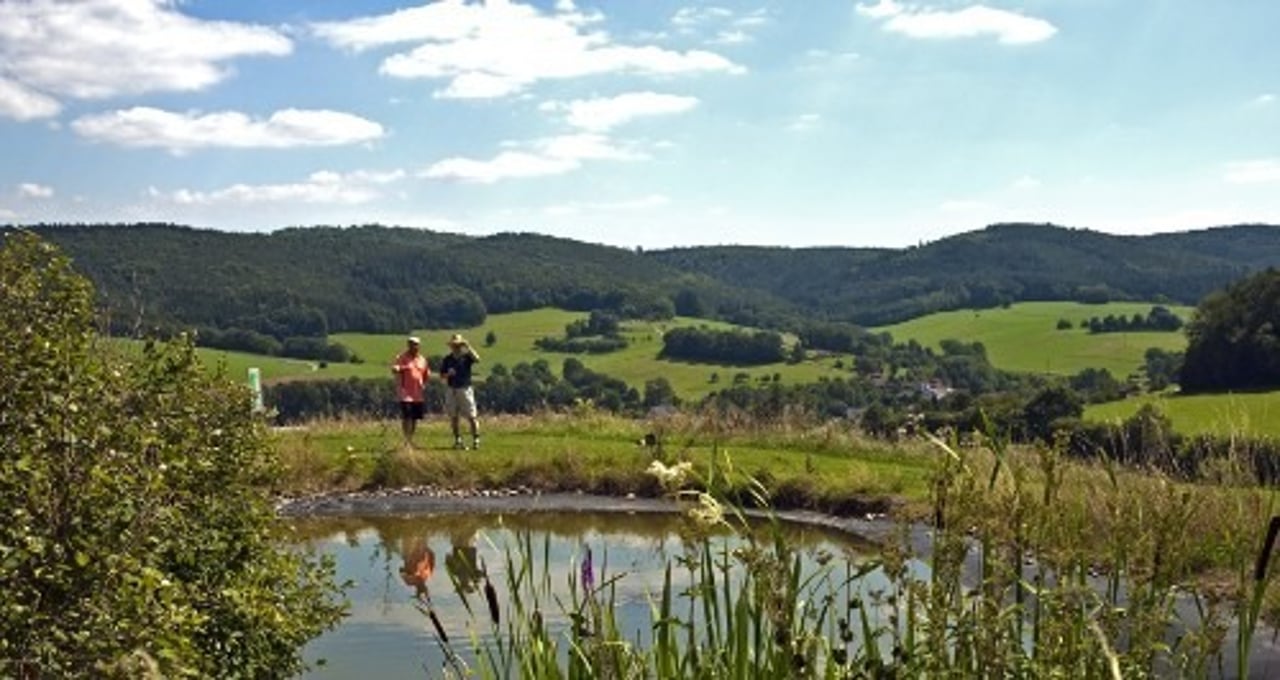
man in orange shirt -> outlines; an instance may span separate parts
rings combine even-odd
[[[417,423],[425,414],[424,387],[430,375],[429,367],[426,358],[419,351],[420,341],[418,337],[408,337],[406,350],[396,358],[391,370],[397,379],[397,396],[401,410],[403,435],[407,444],[412,447]]]

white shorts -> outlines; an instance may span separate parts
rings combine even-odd
[[[447,388],[445,395],[445,414],[451,417],[464,417],[474,420],[477,416],[477,408],[472,387],[468,386],[464,388]]]

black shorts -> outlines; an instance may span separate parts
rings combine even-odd
[[[402,419],[407,420],[422,420],[425,412],[425,406],[424,402],[401,401],[400,404]]]

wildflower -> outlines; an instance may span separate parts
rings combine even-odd
[[[710,528],[724,522],[724,508],[714,497],[706,493],[698,493],[698,505],[691,507],[688,511],[688,516],[699,526]]]
[[[664,488],[671,489],[678,489],[692,470],[692,464],[688,461],[681,462],[671,466],[667,466],[660,461],[654,460],[646,471],[657,478]]]

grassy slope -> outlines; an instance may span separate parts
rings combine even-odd
[[[509,368],[518,362],[545,359],[558,374],[565,357],[578,357],[588,368],[619,378],[641,390],[646,380],[666,376],[680,397],[696,398],[730,382],[735,373],[746,372],[754,379],[779,373],[784,383],[811,382],[824,375],[836,376],[835,356],[812,360],[797,365],[775,364],[745,368],[664,361],[657,356],[662,347],[661,334],[667,329],[679,326],[704,325],[713,328],[732,328],[730,324],[689,318],[680,318],[667,322],[627,322],[623,332],[631,343],[625,350],[601,355],[552,353],[536,349],[533,344],[536,339],[547,335],[561,336],[567,324],[586,315],[554,309],[539,310],[491,315],[481,327],[459,329],[473,344],[484,360],[476,375],[483,377],[486,366],[502,363]],[[371,375],[383,375],[383,367],[403,345],[402,336],[359,334],[335,334],[333,339],[347,345],[368,361],[373,368]],[[419,331],[426,352],[434,355],[445,351],[445,341],[454,331]],[[495,333],[498,342],[492,347],[484,347],[484,338],[489,330]],[[711,373],[719,373],[720,385],[709,382]]]
[[[1182,333],[1119,333],[1091,335],[1085,329],[1056,330],[1056,322],[1063,317],[1075,324],[1094,316],[1146,314],[1152,305],[1148,303],[1111,303],[1103,305],[1091,305],[1069,302],[1032,302],[1015,304],[1006,309],[960,310],[933,314],[906,322],[877,329],[890,332],[897,341],[916,340],[925,345],[937,347],[940,341],[950,338],[984,343],[993,365],[1011,371],[1073,374],[1087,367],[1105,368],[1118,378],[1123,378],[1141,366],[1145,350],[1151,346],[1169,350],[1182,350],[1186,343]],[[1172,310],[1185,319],[1190,318],[1191,308],[1171,306]]]
[[[1280,391],[1248,393],[1188,395],[1144,395],[1122,401],[1090,406],[1084,415],[1087,419],[1113,422],[1125,419],[1137,411],[1144,404],[1153,403],[1170,418],[1175,429],[1182,433],[1244,434],[1280,437]]]

